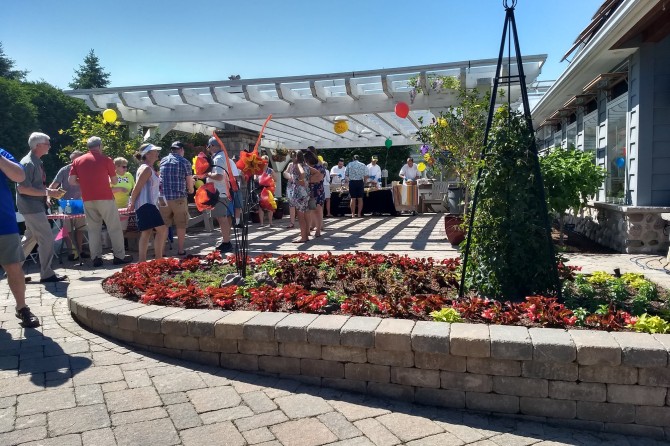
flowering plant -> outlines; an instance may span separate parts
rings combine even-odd
[[[184,259],[167,258],[127,266],[103,282],[104,289],[117,296],[152,304],[190,308],[216,308],[224,310],[241,310],[298,312],[322,314],[336,311],[340,314],[359,316],[377,316],[425,320],[551,327],[579,326],[607,331],[627,329],[658,333],[670,331],[670,324],[661,317],[644,313],[662,311],[667,307],[666,298],[649,298],[643,308],[635,310],[635,298],[629,296],[625,301],[613,301],[604,287],[595,290],[596,298],[595,305],[590,304],[594,291],[578,285],[607,283],[612,277],[606,278],[604,273],[592,276],[574,275],[565,279],[565,289],[574,288],[570,301],[559,303],[555,297],[527,296],[519,303],[484,298],[471,293],[461,300],[457,298],[459,259],[436,260],[431,258],[415,259],[406,256],[363,253],[307,255],[303,253],[273,257],[268,254],[250,259],[249,268],[254,274],[238,285],[225,284],[225,277],[235,270],[233,255],[223,258],[216,252],[205,256],[194,256]],[[648,280],[628,274],[625,279],[643,289]]]
[[[461,87],[458,91],[458,104],[449,107],[431,122],[424,124],[421,118],[418,118],[422,126],[418,132],[418,137],[423,143],[421,150],[428,168],[434,176],[445,175],[449,178],[454,175],[462,184],[465,189],[465,204],[467,209],[474,180],[480,165],[480,156],[482,152],[484,134],[488,113],[490,97],[490,91],[482,92],[476,89],[469,90]]]

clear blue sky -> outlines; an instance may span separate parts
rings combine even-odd
[[[272,77],[366,70],[497,57],[504,17],[502,0],[441,0],[435,1],[353,0],[258,0],[236,1],[214,0],[1,0],[0,38],[6,54],[16,61],[16,68],[29,70],[28,80],[43,80],[65,89],[89,50],[94,49],[102,65],[111,75],[111,86],[120,86],[224,80],[233,73],[246,78]],[[522,54],[549,54],[540,79],[556,79],[568,64],[558,62],[604,0],[518,0],[516,16]]]

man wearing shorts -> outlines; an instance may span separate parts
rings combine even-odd
[[[25,298],[26,287],[22,264],[25,259],[22,248],[11,192],[7,183],[7,179],[19,183],[23,182],[25,178],[25,173],[22,167],[11,154],[0,148],[0,247],[0,264],[6,273],[8,284],[16,302],[16,317],[20,319],[25,328],[33,328],[40,325],[39,319],[34,315],[26,305]]]
[[[358,155],[354,155],[352,161],[346,165],[345,176],[349,179],[350,208],[353,218],[357,216],[362,218],[363,202],[364,184],[367,180],[369,174],[366,165],[358,160]],[[356,210],[358,207],[358,214],[356,214]]]
[[[65,240],[68,247],[72,252],[68,256],[68,260],[73,261],[78,260],[79,257],[84,258],[90,258],[90,254],[83,252],[83,243],[84,231],[86,227],[85,217],[64,220],[63,225],[67,230],[69,234],[75,234],[76,250],[72,249],[70,235]],[[60,169],[49,187],[52,189],[62,188],[66,192],[61,199],[70,200],[81,200],[81,188],[77,185],[70,185],[68,179],[72,164],[70,163]],[[75,149],[70,155],[70,160],[73,161],[84,153]]]
[[[160,174],[162,193],[167,202],[167,206],[161,206],[159,209],[164,222],[168,228],[175,225],[177,234],[178,255],[186,255],[184,248],[186,230],[190,216],[188,212],[187,193],[192,194],[194,190],[194,183],[191,164],[184,157],[184,144],[176,140],[171,146],[171,153],[160,161]]]
[[[221,231],[222,239],[221,243],[217,246],[217,250],[224,253],[233,251],[233,246],[230,241],[231,223],[231,219],[234,215],[234,205],[227,193],[230,188],[230,182],[235,181],[234,172],[227,172],[228,166],[226,154],[220,146],[216,138],[212,137],[209,141],[207,147],[213,159],[213,164],[212,171],[204,175],[207,181],[213,183],[219,195],[219,199],[214,208],[211,212],[213,217],[217,219]],[[231,160],[230,164],[233,164]]]

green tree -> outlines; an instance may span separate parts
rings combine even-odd
[[[34,83],[24,83],[23,88],[29,97],[31,102],[35,107],[37,124],[31,131],[39,131],[48,134],[51,139],[51,151],[42,159],[48,179],[52,178],[63,164],[70,161],[63,156],[63,149],[72,144],[72,140],[67,134],[59,133],[60,129],[69,127],[79,113],[91,114],[85,103],[81,100],[63,94],[61,90],[45,82],[38,82]],[[23,146],[27,149],[27,135]]]
[[[70,88],[75,89],[105,88],[109,85],[110,81],[109,82],[110,73],[104,71],[104,68],[99,64],[99,59],[95,54],[92,48],[84,60],[84,64],[79,66],[79,70],[75,70],[75,76],[69,86]]]
[[[15,61],[7,56],[4,52],[2,45],[2,42],[0,42],[0,77],[19,81],[23,81],[28,73],[28,70],[18,70],[14,69]]]
[[[64,134],[72,138],[72,144],[64,148],[61,156],[66,157],[74,150],[87,151],[86,140],[92,136],[99,136],[102,140],[104,153],[111,158],[122,157],[126,158],[134,166],[137,162],[134,155],[139,147],[146,142],[159,145],[161,139],[160,134],[145,140],[142,135],[130,136],[129,128],[118,121],[111,123],[104,121],[101,114],[90,115],[82,113],[79,113],[70,127],[64,130],[59,130],[59,134]],[[169,146],[163,148],[161,155],[166,155],[169,150]]]
[[[384,147],[373,147],[319,150],[318,152],[328,163],[329,169],[337,165],[339,158],[345,159],[345,165],[352,160],[354,154],[359,155],[359,160],[367,165],[373,155],[378,156],[378,165],[383,169],[387,169],[389,176],[386,181],[390,186],[390,182],[400,180],[399,172],[412,150],[411,146],[392,146],[389,150]]]
[[[594,153],[575,150],[574,145],[567,149],[556,147],[540,159],[540,165],[545,188],[548,207],[551,212],[559,216],[560,241],[563,245],[563,236],[564,218],[567,211],[571,210],[576,213],[587,201],[589,197],[595,195],[601,187],[606,175],[605,170],[594,163]]]
[[[475,179],[480,165],[480,158],[483,148],[484,133],[488,116],[490,98],[491,92],[457,87],[458,103],[448,107],[445,112],[441,112],[439,117],[429,124],[422,126],[418,133],[418,137],[423,143],[428,145],[425,162],[434,176],[455,174],[465,189],[465,210],[467,214]]]
[[[37,126],[37,114],[35,105],[31,101],[31,97],[20,82],[0,77],[0,145],[17,157],[27,150],[27,143],[29,135]]]

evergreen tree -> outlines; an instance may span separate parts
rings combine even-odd
[[[95,54],[92,48],[84,60],[84,64],[79,66],[79,70],[74,70],[76,74],[69,86],[70,88],[75,89],[105,88],[109,85],[110,81],[109,82],[110,73],[104,71],[104,67],[100,66],[99,59]]]
[[[15,61],[7,56],[4,52],[2,46],[2,42],[0,42],[0,76],[8,79],[20,81],[24,81],[26,76],[29,72],[26,70],[14,70]]]

